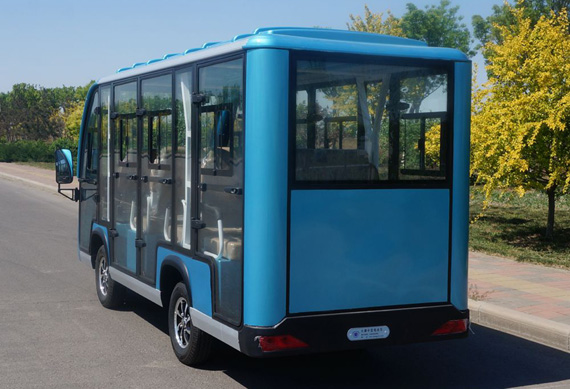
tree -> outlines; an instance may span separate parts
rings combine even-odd
[[[23,83],[14,85],[11,91],[7,93],[0,93],[0,138],[8,142],[19,140],[52,140],[56,138],[69,136],[73,137],[74,132],[78,132],[78,121],[80,121],[83,104],[92,81],[84,87],[73,87],[45,88]]]
[[[388,11],[386,19],[382,13],[374,14],[366,5],[364,17],[350,15],[351,23],[347,24],[349,30],[394,35],[424,41],[430,46],[455,48],[460,50],[470,57],[475,55],[475,51],[470,48],[471,38],[469,30],[462,21],[463,17],[458,14],[459,6],[450,7],[450,0],[441,0],[438,6],[426,6],[424,10],[417,8],[412,2],[406,5],[407,10],[401,18],[396,17]],[[438,76],[418,79],[410,79],[405,81],[409,94],[410,106],[409,113],[416,113],[424,99],[442,86],[446,78]]]
[[[457,14],[460,6],[450,7],[450,1],[446,0],[441,0],[438,6],[427,6],[424,10],[417,8],[414,4],[410,3],[406,4],[407,12],[401,17],[401,28],[405,37],[420,40],[426,42],[429,46],[440,47],[449,47],[458,49],[462,51],[470,57],[474,56],[476,52],[470,48],[471,40],[470,33],[466,25],[462,23],[463,17]]]
[[[386,19],[383,13],[379,13],[375,14],[371,12],[367,5],[365,5],[365,13],[364,18],[350,14],[351,23],[347,23],[347,26],[350,31],[357,31],[375,33],[403,37],[404,33],[401,27],[401,21],[397,18],[388,10]]]
[[[484,49],[493,53],[492,61],[487,65],[489,80],[483,87],[475,91],[473,99],[472,134],[472,159],[471,172],[479,183],[483,184],[483,189],[488,199],[494,189],[516,188],[521,196],[530,188],[546,192],[548,196],[548,215],[546,233],[548,240],[553,237],[556,196],[567,191],[570,184],[570,83],[568,77],[570,73],[570,40],[568,16],[566,10],[541,16],[535,23],[523,7],[510,8],[514,22],[507,26],[496,25],[500,42],[488,41]]]
[[[485,18],[478,15],[473,15],[472,20],[474,35],[482,44],[477,48],[483,48],[483,54],[488,64],[494,54],[484,47],[489,42],[497,44],[502,43],[501,31],[501,27],[506,27],[509,31],[513,32],[516,25],[517,21],[514,15],[511,11],[513,8],[521,10],[526,18],[530,19],[532,27],[535,25],[541,16],[549,16],[551,11],[558,15],[562,10],[570,8],[570,0],[517,0],[513,6],[505,2],[503,5],[493,5],[493,14]]]
[[[70,138],[77,142],[79,138],[79,132],[83,113],[84,105],[83,101],[79,102],[74,102],[69,105],[65,110],[62,116],[62,118],[64,125],[64,129],[62,135],[65,138]]]
[[[465,24],[461,22],[463,17],[457,14],[460,6],[450,7],[450,0],[441,0],[439,6],[426,6],[424,10],[417,8],[412,2],[406,5],[407,12],[400,18],[395,17],[391,12],[387,10],[387,17],[382,13],[373,14],[366,5],[364,18],[350,14],[351,23],[347,24],[349,30],[369,32],[403,37],[425,41],[429,46],[457,48],[469,56],[476,55],[470,46],[471,40],[470,32]]]

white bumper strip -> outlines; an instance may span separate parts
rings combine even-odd
[[[215,320],[203,313],[191,307],[190,312],[193,325],[227,344],[237,350],[240,351],[238,331],[227,326]]]
[[[138,280],[133,277],[122,272],[114,267],[110,266],[110,275],[113,280],[121,284],[158,305],[162,308],[161,292],[153,287],[146,284]]]

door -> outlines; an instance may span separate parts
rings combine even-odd
[[[138,211],[138,149],[137,142],[138,138],[137,123],[137,82],[132,82],[114,87],[114,111],[111,117],[114,123],[114,135],[113,160],[114,173],[113,210],[114,220],[113,225],[115,232],[113,243],[113,264],[132,273],[137,274],[137,257],[136,248]]]
[[[137,219],[141,221],[139,238],[141,264],[140,273],[141,277],[152,284],[155,282],[156,268],[156,252],[157,244],[161,241],[170,242],[171,236],[172,164],[172,74],[141,80],[141,87],[142,110],[139,110],[140,120],[140,151],[139,155],[140,169],[140,210]]]
[[[242,282],[243,210],[243,61],[242,58],[230,61],[200,68],[198,74],[199,93],[194,100],[198,105],[198,133],[196,137],[198,144],[198,173],[193,186],[197,192],[196,218],[191,225],[197,232],[196,252],[211,259],[214,263],[215,274],[214,291],[215,299],[214,310],[216,315],[233,324],[239,324],[241,320]]]
[[[85,133],[83,133],[81,151],[82,151],[79,181],[80,191],[80,205],[79,220],[80,226],[79,245],[82,251],[88,252],[90,246],[91,226],[97,215],[97,184],[99,144],[99,127],[100,121],[99,92],[95,92],[92,99]]]

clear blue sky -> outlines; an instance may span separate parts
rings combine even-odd
[[[139,0],[135,1],[113,0],[86,1],[82,0],[0,0],[0,92],[10,91],[13,84],[23,82],[47,87],[84,85],[90,81],[113,73],[118,68],[201,45],[206,41],[226,40],[238,34],[249,32],[260,26],[316,26],[345,29],[350,14],[362,15],[366,3],[374,13],[390,10],[398,17],[405,12],[405,1],[389,0],[164,0]],[[452,5],[460,5],[460,13],[469,27],[472,14],[489,15],[493,4],[498,4],[502,0],[452,1]],[[412,2],[420,7],[436,3],[440,0],[417,0]]]

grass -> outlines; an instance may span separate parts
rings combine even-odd
[[[55,163],[53,162],[14,162],[14,163],[22,165],[32,166],[35,167],[54,171],[55,169]]]
[[[549,266],[570,269],[570,196],[564,196],[556,200],[556,207],[554,236],[553,240],[547,240],[544,236],[547,218],[547,198],[546,194],[534,191],[530,191],[521,198],[515,193],[507,193],[501,196],[498,192],[493,195],[489,205],[484,211],[482,207],[484,197],[480,194],[474,193],[470,202],[470,214],[471,218],[469,246],[473,250],[513,258],[519,261],[537,263]]]

